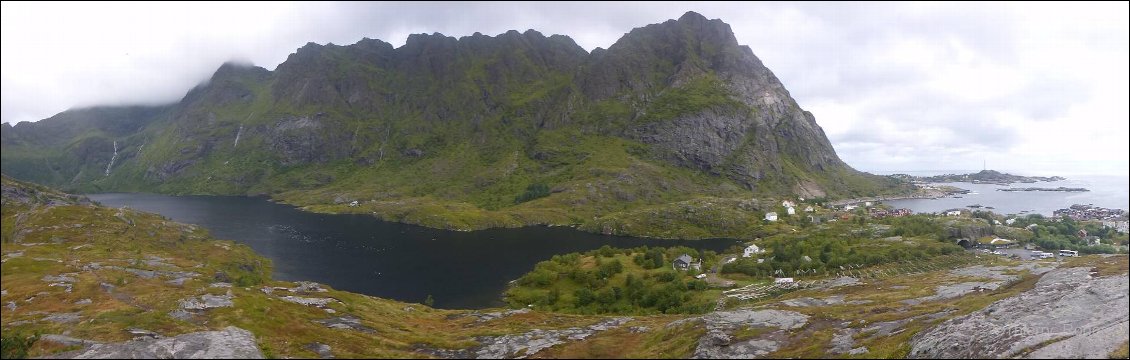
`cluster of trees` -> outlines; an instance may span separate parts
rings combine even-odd
[[[506,299],[512,306],[523,307],[532,304],[539,308],[547,308],[557,311],[590,314],[609,314],[702,313],[711,310],[713,302],[701,293],[708,288],[706,281],[690,278],[688,273],[673,271],[670,261],[685,253],[696,258],[704,256],[716,259],[717,255],[710,251],[702,253],[687,247],[616,249],[607,247],[585,253],[574,253],[555,256],[549,260],[538,263],[532,271],[519,278],[507,292]]]
[[[932,216],[924,215],[909,215],[911,216],[895,217],[882,219],[881,223],[892,226],[888,233],[892,236],[917,237],[929,237],[940,240],[946,239],[949,235],[945,228]]]
[[[549,186],[543,183],[535,183],[527,186],[526,191],[516,197],[514,202],[517,204],[548,196],[550,195],[550,190]]]
[[[767,250],[760,263],[756,258],[740,258],[736,261],[723,266],[722,273],[740,273],[756,277],[793,276],[798,273],[821,274],[831,273],[850,266],[868,266],[910,260],[920,260],[961,251],[961,247],[947,241],[938,241],[945,238],[937,235],[945,231],[928,219],[908,217],[892,221],[892,227],[885,235],[905,236],[897,240],[874,239],[859,231],[847,231],[841,227],[833,227],[801,234],[784,234],[767,238],[762,244]],[[910,235],[918,238],[909,239]]]
[[[1027,226],[1033,224],[1038,225],[1031,229],[1033,233],[1032,243],[1046,250],[1060,250],[1065,249],[1078,251],[1085,254],[1106,253],[1117,253],[1118,249],[1111,244],[1126,244],[1129,236],[1094,223],[1084,223],[1065,217],[1052,221],[1040,214],[1034,214],[1018,219],[1014,226]],[[1110,243],[1108,244],[1089,245],[1086,239],[1079,237],[1079,230],[1086,230],[1089,236],[1096,236]]]

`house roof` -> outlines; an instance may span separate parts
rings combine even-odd
[[[694,260],[687,254],[683,254],[675,259],[675,262],[680,262],[680,261],[687,264],[689,264]]]

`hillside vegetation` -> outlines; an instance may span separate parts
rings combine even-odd
[[[4,241],[0,243],[2,285],[0,309],[4,356],[111,357],[204,357],[471,358],[628,358],[872,357],[1009,357],[1027,353],[1050,357],[1124,357],[1126,328],[1127,256],[1086,256],[1059,263],[1050,260],[1019,262],[1000,257],[959,253],[910,262],[892,262],[851,270],[844,275],[803,277],[801,285],[760,292],[766,281],[755,276],[739,282],[736,292],[703,289],[690,274],[670,271],[668,257],[689,253],[705,259],[704,270],[721,260],[714,253],[694,254],[692,249],[601,249],[588,254],[563,255],[538,265],[509,295],[514,309],[443,310],[340,291],[317,283],[272,281],[270,262],[240,244],[210,238],[205,230],[134,210],[105,208],[78,197],[4,177],[0,187]],[[528,303],[519,297],[551,287],[562,289],[557,303]],[[1019,328],[984,326],[996,314],[1027,325]],[[930,231],[928,226],[903,224],[902,232]],[[581,300],[582,286],[596,288],[590,300]],[[1072,330],[1050,334],[1042,330],[1065,324]],[[727,299],[706,310],[699,306],[720,298]],[[1093,317],[1095,308],[1107,309],[1108,316]],[[950,346],[954,340],[970,345],[956,350]],[[623,296],[617,300],[614,288],[623,284]],[[554,271],[577,273],[555,279]],[[954,327],[977,326],[978,332]]]
[[[829,198],[872,196],[910,191],[909,186],[891,179],[858,172],[840,160],[812,114],[803,110],[749,48],[738,44],[728,24],[691,12],[677,19],[634,29],[609,48],[587,52],[566,36],[512,31],[492,37],[479,34],[456,39],[439,34],[413,34],[399,49],[381,40],[363,39],[352,45],[306,44],[273,71],[245,64],[226,63],[177,103],[162,106],[98,107],[71,110],[37,122],[2,126],[2,169],[7,175],[76,192],[154,192],[173,194],[265,195],[315,211],[367,213],[385,219],[442,228],[465,229],[541,224],[572,225],[591,231],[677,238],[736,236],[751,229],[741,213],[720,200],[790,197]],[[720,204],[709,211],[723,216],[715,221],[694,213],[679,214],[685,203],[705,200]],[[673,226],[647,218],[650,212],[660,212]]]

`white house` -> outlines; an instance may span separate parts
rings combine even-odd
[[[673,261],[672,265],[675,270],[686,270],[693,265],[694,262],[692,257],[687,254],[683,254],[678,257]]]
[[[349,204],[350,207],[355,207],[359,206],[359,203],[356,199]]]
[[[959,216],[961,215],[961,211],[959,210],[951,210],[953,211],[948,211],[944,214],[947,216]]]
[[[794,207],[797,205],[793,202],[788,200],[784,200],[783,202],[782,200],[782,206],[787,207]]]
[[[873,203],[871,201],[868,201],[863,204],[867,207],[869,207],[873,206]]]
[[[790,215],[795,215],[796,213],[795,208],[793,207],[787,207],[786,210],[787,214]]]
[[[789,284],[794,283],[794,279],[792,278],[775,278],[775,284]]]
[[[744,249],[742,257],[750,257],[754,254],[757,254],[764,253],[764,250],[760,249],[757,245],[750,245]]]
[[[848,205],[844,206],[844,208],[845,211],[850,211],[855,209],[859,207],[856,205]]]
[[[811,206],[807,206],[804,210],[806,212],[813,212],[814,210],[815,209]]]
[[[1015,218],[1009,218],[1011,219],[1006,219],[1005,224],[1010,226],[1017,221],[1016,220]]]
[[[768,221],[772,221],[774,222],[778,220],[778,216],[776,212],[769,212],[765,214],[765,218],[764,219]]]

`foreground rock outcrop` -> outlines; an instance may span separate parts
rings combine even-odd
[[[1129,336],[1127,298],[1130,280],[1125,274],[1112,276],[1100,277],[1089,268],[1064,268],[1050,271],[1040,279],[1034,288],[1016,296],[1004,299],[976,312],[949,320],[912,338],[909,358],[997,358],[1020,357],[1043,358],[1105,358],[1125,342]]]
[[[748,339],[736,339],[733,334],[736,330],[754,328],[763,329],[770,335],[777,332],[784,332],[797,329],[806,325],[809,316],[791,311],[738,309],[740,310],[714,312],[698,318],[692,318],[674,322],[669,325],[679,325],[684,323],[701,321],[708,332],[699,339],[692,358],[705,359],[730,358],[744,358],[761,357],[777,350],[781,344],[779,337],[769,336],[764,336]]]
[[[53,355],[49,358],[74,358],[78,359],[101,358],[133,359],[144,358],[206,359],[227,358],[261,359],[265,357],[256,344],[256,340],[253,334],[246,330],[230,326],[222,330],[191,333],[168,338],[137,340],[111,344],[95,344],[86,349]]]

